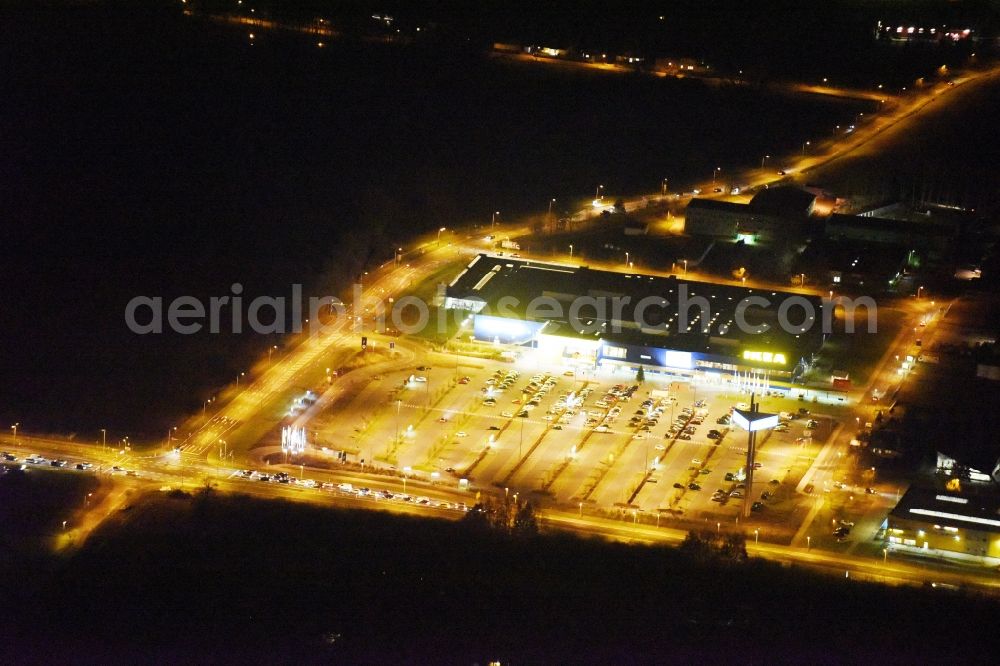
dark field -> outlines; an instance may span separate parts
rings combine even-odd
[[[0,56],[8,65],[0,76],[0,129],[6,139],[0,159],[0,199],[4,204],[4,289],[0,295],[0,420],[21,423],[25,431],[49,429],[96,437],[103,426],[117,437],[152,435],[198,407],[275,340],[251,335],[135,336],[124,327],[124,306],[133,296],[227,295],[232,283],[243,284],[245,297],[289,295],[292,283],[303,283],[307,293],[341,290],[364,267],[382,261],[417,231],[487,220],[494,209],[506,219],[543,209],[551,197],[572,209],[603,183],[608,196],[657,190],[667,176],[674,191],[709,174],[714,165],[754,164],[761,154],[793,151],[802,138],[853,117],[859,105],[679,81],[554,69],[488,59],[480,50],[377,46],[345,40],[322,48],[294,33],[262,33],[251,47],[245,30],[181,16],[175,7],[138,9],[99,3],[61,10],[12,12],[0,26]]]
[[[826,578],[756,561],[741,564],[684,555],[676,549],[620,545],[556,535],[519,538],[478,531],[462,524],[357,511],[338,511],[235,497],[200,496],[174,499],[159,495],[141,501],[97,532],[80,553],[60,562],[56,572],[22,577],[8,568],[5,594],[30,591],[26,604],[0,606],[7,639],[2,649],[16,660],[95,662],[194,660],[228,662],[265,660],[347,663],[546,663],[651,663],[674,659],[743,658],[765,662],[898,661],[940,658],[982,660],[976,638],[993,622],[995,603],[937,591],[889,588]],[[885,632],[886,618],[892,618],[893,632]]]

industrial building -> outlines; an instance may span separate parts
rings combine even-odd
[[[776,187],[761,190],[746,204],[696,198],[690,201],[685,214],[685,230],[687,234],[717,236],[753,242],[758,241],[768,241],[790,236],[795,237],[810,234],[822,228],[811,226],[816,194],[793,187]]]
[[[917,223],[872,217],[834,214],[826,221],[825,236],[832,240],[844,240],[931,250],[942,252],[948,250],[957,237],[955,226],[928,221]]]
[[[967,560],[993,566],[1000,564],[1000,497],[993,488],[973,492],[961,490],[959,484],[950,484],[946,489],[911,487],[887,517],[884,531],[887,548],[935,557],[944,557]]]
[[[465,333],[482,342],[533,350],[572,367],[624,367],[668,374],[680,379],[698,378],[713,382],[752,381],[788,385],[806,370],[825,339],[822,332],[823,304],[819,298],[746,287],[685,280],[677,277],[595,270],[584,266],[540,262],[480,253],[444,288],[444,308],[469,311],[471,331]],[[787,332],[778,325],[779,311],[787,310],[787,319],[801,327]],[[747,296],[756,299],[748,306]]]

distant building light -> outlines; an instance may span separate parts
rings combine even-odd
[[[937,511],[917,508],[909,509],[910,513],[923,516],[943,518],[957,521],[987,525],[995,527],[1000,527],[1000,520],[975,517],[958,514]]]
[[[969,503],[967,499],[953,496],[943,495],[936,495],[935,499],[939,501],[953,502],[954,503],[965,504]]]

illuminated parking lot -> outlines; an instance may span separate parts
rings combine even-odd
[[[465,359],[461,365],[442,359],[380,376],[335,409],[337,418],[317,418],[316,440],[333,450],[349,450],[355,457],[418,479],[497,492],[528,493],[540,500],[592,509],[637,511],[696,519],[735,520],[747,492],[755,498],[781,484],[798,463],[811,460],[830,431],[829,418],[816,414],[815,429],[805,427],[810,418],[797,413],[804,403],[782,397],[764,396],[763,409],[797,417],[758,438],[754,488],[741,488],[746,457],[746,433],[720,421],[735,406],[745,407],[750,395],[722,387],[648,377],[639,385],[630,370],[583,370],[524,361],[512,363]]]

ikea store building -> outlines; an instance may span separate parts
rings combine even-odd
[[[794,383],[808,367],[823,342],[823,302],[819,298],[799,294],[641,274],[589,269],[585,266],[534,261],[480,253],[444,289],[443,307],[470,312],[474,340],[510,347],[530,348],[558,363],[577,368],[643,368],[644,372],[662,373],[683,380],[696,378],[713,382],[734,382],[778,388]],[[782,314],[793,326],[778,326]]]

